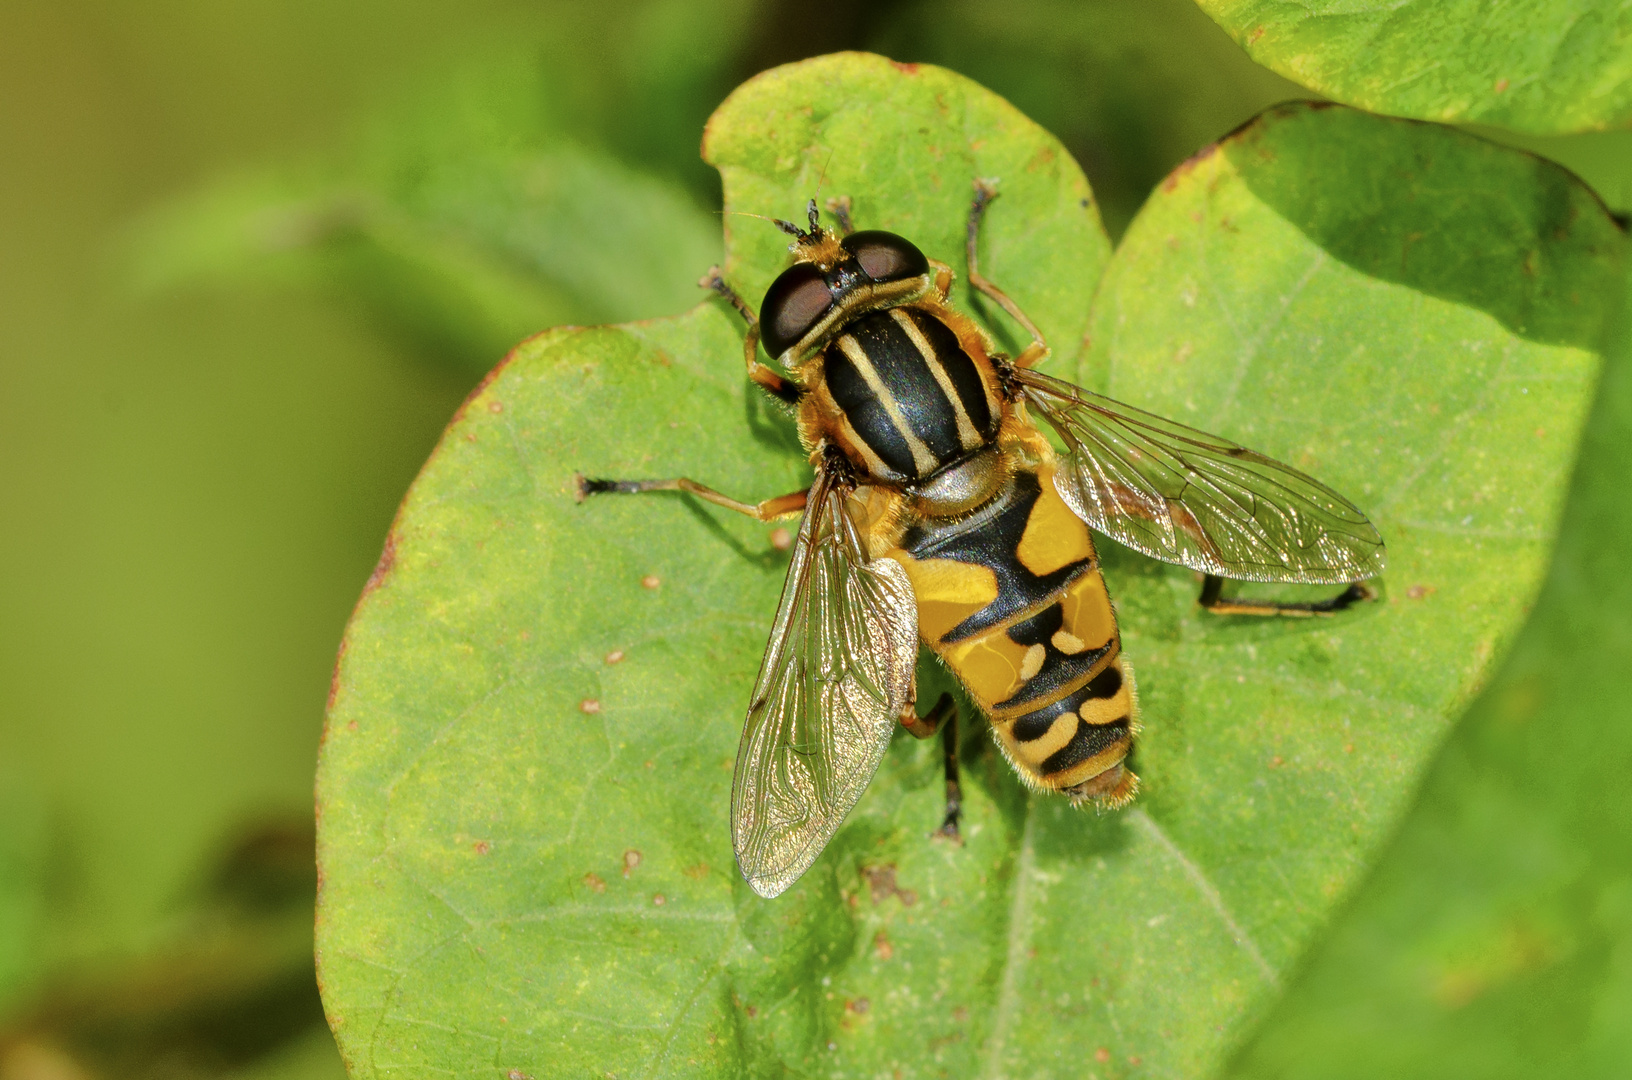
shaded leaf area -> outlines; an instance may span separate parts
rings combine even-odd
[[[151,212],[128,240],[130,276],[145,290],[246,279],[337,287],[390,336],[433,359],[479,373],[496,357],[542,326],[571,322],[613,322],[663,314],[696,302],[698,273],[720,257],[716,221],[674,184],[574,140],[550,114],[561,96],[536,65],[500,56],[489,71],[469,74],[400,107],[396,117],[380,120],[349,159],[296,171],[233,177]]]
[[[1588,423],[1555,558],[1532,618],[1492,684],[1465,716],[1428,773],[1418,800],[1369,880],[1227,1074],[1234,1077],[1377,1077],[1608,1077],[1624,1075],[1632,1054],[1632,809],[1625,779],[1632,767],[1632,734],[1625,720],[1625,659],[1632,644],[1632,602],[1624,564],[1632,536],[1632,506],[1624,490],[1632,435],[1632,360],[1622,333]]]
[[[1534,0],[1496,5],[1474,0],[1196,0],[1259,63],[1300,84],[1336,100],[1378,112],[1444,122],[1479,122],[1542,135],[1592,131],[1624,125],[1632,114],[1632,17],[1622,5],[1604,0]]]
[[[733,867],[726,810],[740,721],[786,565],[763,526],[676,498],[572,500],[572,475],[690,475],[741,498],[767,498],[809,480],[785,415],[749,392],[740,370],[740,321],[721,303],[653,324],[544,334],[517,351],[460,413],[412,491],[346,638],[321,766],[319,964],[328,1012],[354,1075],[490,1074],[767,1075],[1201,1076],[1216,1065],[1367,865],[1444,732],[1517,626],[1540,578],[1598,359],[1592,350],[1520,337],[1491,312],[1368,273],[1321,247],[1320,214],[1298,225],[1255,191],[1254,169],[1316,170],[1356,133],[1333,110],[1274,113],[1172,178],[1135,222],[1089,307],[1107,252],[1084,181],[1056,142],[965,79],[851,54],[774,71],[739,89],[711,123],[704,151],[723,173],[730,208],[790,216],[814,188],[854,198],[859,225],[897,229],[960,269],[962,223],[973,176],[1000,177],[983,264],[1060,346],[1052,370],[1294,462],[1373,510],[1392,548],[1383,601],[1333,621],[1263,623],[1200,617],[1193,576],[1106,546],[1105,564],[1143,696],[1145,796],[1130,812],[1097,816],[1025,792],[977,724],[965,729],[966,845],[929,842],[941,802],[938,747],[899,737],[855,813],[808,875],[777,902],[754,898]],[[1367,149],[1401,164],[1358,227],[1396,231],[1410,202],[1439,199],[1454,222],[1462,194],[1412,185],[1405,162],[1508,171],[1514,205],[1538,202],[1531,160],[1458,135],[1374,119]],[[1594,207],[1561,236],[1543,214],[1513,219],[1544,258],[1541,279],[1618,252],[1615,226]],[[785,263],[784,240],[761,223],[728,217],[728,273],[753,298]],[[1566,304],[1592,326],[1607,316],[1597,294],[1541,289],[1540,308]],[[1526,273],[1521,261],[1468,265],[1494,283],[1465,295],[1501,295]],[[950,680],[925,664],[921,694],[931,701]]]
[[[343,1074],[330,1037],[321,1025],[322,1009],[313,980],[308,919],[316,883],[311,854],[314,838],[310,819],[265,819],[240,834],[174,902],[165,925],[142,958],[56,972],[0,1023],[0,1076],[62,1080],[109,1076],[143,1080],[185,1076],[328,1077]]]

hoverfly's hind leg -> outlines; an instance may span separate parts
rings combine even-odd
[[[943,693],[929,713],[920,718],[916,714],[916,701],[909,701],[901,713],[901,724],[914,736],[921,739],[933,737],[939,731],[943,736],[945,781],[945,810],[942,824],[935,834],[961,843],[959,824],[961,813],[961,788],[959,779],[957,706],[950,693]]]
[[[726,299],[741,315],[747,324],[744,346],[745,362],[749,378],[775,397],[790,404],[797,405],[802,395],[801,388],[758,360],[760,333],[758,317],[737,292],[725,280],[719,266],[712,266],[698,282],[699,287],[709,289]]]
[[[687,478],[652,480],[622,480],[587,478],[579,473],[576,478],[576,500],[581,503],[587,496],[601,494],[629,494],[659,491],[679,491],[689,493],[709,502],[767,523],[803,511],[808,500],[809,488],[752,504],[738,501]]]
[[[1326,600],[1310,602],[1284,602],[1226,599],[1221,596],[1224,578],[1206,574],[1198,602],[1203,609],[1219,615],[1236,615],[1298,617],[1328,616],[1360,602],[1375,599],[1377,593],[1363,581],[1350,584],[1343,592]]]
[[[847,196],[837,196],[828,198],[826,205],[826,209],[836,222],[840,236],[850,236],[855,230],[852,217],[852,206],[851,199]]]
[[[1032,338],[1032,343],[1010,361],[1016,368],[1029,368],[1046,358],[1051,352],[1040,331],[1012,299],[978,271],[978,233],[987,208],[997,196],[996,180],[977,178],[974,182],[975,194],[967,221],[966,250],[970,285],[994,301],[1019,323]]]

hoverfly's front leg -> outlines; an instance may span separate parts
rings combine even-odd
[[[975,179],[975,196],[968,216],[966,242],[966,251],[970,285],[997,303],[1031,335],[1033,342],[1010,361],[1017,368],[1029,368],[1046,358],[1051,352],[1040,331],[1012,299],[978,271],[978,239],[979,229],[988,205],[998,196],[995,180]]]
[[[809,488],[752,504],[735,500],[688,478],[653,480],[619,480],[586,478],[580,474],[576,478],[576,500],[581,503],[588,495],[605,494],[628,494],[658,491],[680,491],[690,493],[709,502],[767,523],[802,511],[807,504]]]
[[[1322,601],[1308,602],[1283,602],[1224,599],[1222,593],[1223,578],[1213,575],[1206,575],[1198,602],[1206,610],[1218,615],[1236,615],[1302,617],[1328,616],[1362,601],[1375,599],[1376,593],[1363,582],[1353,583],[1337,596]]]
[[[961,842],[959,823],[961,812],[961,788],[959,780],[957,706],[950,693],[943,693],[933,708],[921,718],[916,715],[916,681],[914,681],[911,698],[903,708],[899,721],[911,734],[920,739],[931,738],[940,730],[943,736],[945,780],[945,811],[942,825],[934,834]]]
[[[714,265],[698,282],[699,287],[710,289],[726,299],[742,316],[747,324],[744,346],[745,362],[749,378],[780,400],[797,405],[801,396],[800,388],[757,359],[760,331],[757,316],[741,297],[724,279],[720,267]]]

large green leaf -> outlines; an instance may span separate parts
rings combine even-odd
[[[1143,802],[1100,818],[1025,792],[977,727],[966,731],[967,845],[929,842],[939,802],[937,747],[899,738],[856,813],[808,875],[780,900],[754,898],[733,868],[725,813],[739,723],[786,565],[761,526],[668,496],[573,504],[571,474],[689,475],[746,498],[793,490],[809,477],[786,416],[749,391],[739,365],[740,322],[719,302],[669,321],[543,334],[515,352],[463,409],[410,494],[345,640],[320,773],[320,971],[332,1022],[355,1075],[388,1075],[1120,1075],[1195,1076],[1213,1066],[1363,869],[1448,724],[1514,630],[1538,581],[1598,360],[1590,345],[1606,311],[1594,278],[1618,265],[1620,234],[1590,195],[1553,167],[1452,132],[1307,107],[1269,115],[1172,178],[1135,223],[1089,310],[1107,251],[1085,182],[1058,144],[991,95],[949,73],[848,54],[776,70],[740,88],[711,122],[704,153],[724,174],[729,209],[790,217],[814,188],[853,197],[859,223],[901,230],[956,267],[972,177],[1002,179],[983,243],[985,265],[1060,346],[1053,368],[1305,465],[1373,510],[1393,548],[1384,601],[1334,621],[1268,624],[1201,618],[1191,576],[1113,549],[1103,552],[1144,696]],[[785,263],[784,238],[759,221],[728,216],[728,275],[753,297]],[[1312,177],[1334,177],[1318,198],[1298,200]],[[948,680],[924,666],[927,699]]]
[[[1239,1078],[1465,1078],[1621,1077],[1632,1062],[1632,754],[1632,726],[1627,725],[1625,664],[1632,638],[1632,592],[1624,566],[1632,543],[1632,507],[1625,481],[1632,464],[1632,355],[1624,341],[1606,372],[1585,437],[1553,567],[1531,619],[1498,677],[1463,719],[1426,778],[1417,804],[1372,877],[1229,1074]]]
[[[1598,130],[1626,125],[1632,118],[1632,11],[1610,0],[1525,0],[1499,4],[1478,0],[1196,0],[1259,63],[1333,99],[1389,114],[1448,122],[1479,122],[1537,134]]]

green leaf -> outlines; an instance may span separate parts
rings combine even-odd
[[[690,475],[743,499],[796,490],[810,476],[786,416],[745,383],[738,318],[717,301],[675,320],[542,334],[511,356],[460,413],[410,494],[344,642],[321,766],[319,966],[331,1019],[354,1075],[1017,1075],[1199,1075],[1216,1066],[1247,1018],[1264,1007],[1397,818],[1426,760],[1519,621],[1540,576],[1597,364],[1593,335],[1607,315],[1597,278],[1618,268],[1621,235],[1591,196],[1553,167],[1457,133],[1323,109],[1277,111],[1174,176],[1135,222],[1089,307],[1108,252],[1084,181],[1055,141],[993,96],[951,73],[848,54],[775,70],[738,89],[710,123],[704,154],[723,172],[729,209],[792,217],[812,190],[852,196],[860,225],[898,230],[957,267],[972,178],[1002,179],[982,242],[983,269],[1031,313],[1060,352],[1053,368],[1306,466],[1373,511],[1392,547],[1384,600],[1341,619],[1274,623],[1201,618],[1191,575],[1103,545],[1143,697],[1142,803],[1100,818],[1024,790],[976,724],[965,729],[966,846],[930,843],[940,804],[939,747],[900,737],[855,813],[805,879],[776,902],[754,898],[733,867],[726,811],[737,733],[786,565],[760,525],[675,497],[572,502],[572,475]],[[760,221],[728,216],[728,276],[754,299],[786,262],[785,239]],[[1353,178],[1301,203],[1290,194],[1329,174]],[[922,695],[932,701],[948,676],[924,665]]]
[[[1632,592],[1624,567],[1632,541],[1632,500],[1625,494],[1632,434],[1632,355],[1624,338],[1606,371],[1584,441],[1553,566],[1531,619],[1497,677],[1465,716],[1426,776],[1418,801],[1369,881],[1228,1074],[1244,1078],[1614,1077],[1623,1075],[1632,1056],[1632,793],[1632,730],[1625,721],[1625,660],[1632,637]]]
[[[1333,99],[1382,113],[1445,122],[1477,122],[1538,134],[1601,130],[1632,122],[1632,12],[1607,0],[1531,0],[1493,5],[1485,0],[1436,0],[1411,4],[1382,0],[1196,0],[1259,64]]]

